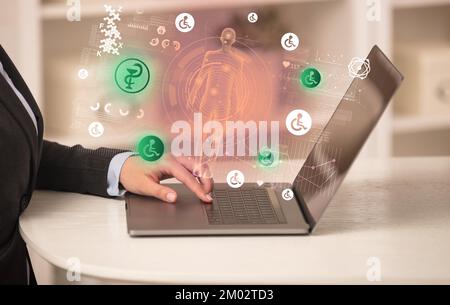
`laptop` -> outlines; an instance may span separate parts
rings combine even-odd
[[[261,186],[249,183],[238,189],[231,188],[226,184],[215,184],[212,204],[203,203],[189,190],[181,184],[170,185],[178,194],[178,202],[172,205],[163,203],[157,199],[130,194],[126,194],[126,209],[128,232],[130,236],[239,235],[304,235],[312,233],[364,144],[385,110],[394,94],[403,80],[403,76],[378,47],[374,46],[367,58],[370,64],[371,70],[367,77],[354,78],[346,93],[362,87],[359,102],[349,102],[343,98],[323,130],[294,181],[285,184],[267,183]],[[351,120],[342,123],[342,113],[352,113]],[[291,194],[282,193],[286,189],[292,190]]]

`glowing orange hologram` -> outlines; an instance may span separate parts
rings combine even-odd
[[[238,113],[241,109],[239,101],[242,100],[242,91],[239,85],[243,83],[244,65],[246,61],[244,54],[233,47],[233,45],[236,41],[236,32],[231,28],[225,28],[222,33],[220,38],[222,45],[221,49],[206,52],[204,56],[201,68],[193,82],[191,91],[188,97],[188,103],[191,108],[202,113],[209,118],[221,121],[229,118]]]

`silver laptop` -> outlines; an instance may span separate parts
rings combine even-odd
[[[232,189],[226,184],[215,184],[213,195],[214,200],[212,204],[203,203],[189,190],[181,184],[170,185],[178,194],[178,202],[172,205],[163,203],[157,199],[127,194],[126,201],[128,233],[132,236],[170,236],[193,235],[296,235],[309,234],[313,231],[342,182],[353,162],[380,118],[403,79],[401,74],[377,46],[375,45],[368,56],[371,68],[369,75],[364,80],[355,78],[346,92],[354,92],[354,89],[363,87],[360,97],[361,103],[354,103],[342,100],[311,151],[294,181],[285,185],[267,183],[261,187],[256,184],[247,184],[239,189]],[[352,120],[345,124],[341,123],[339,116],[341,112],[352,112]],[[333,157],[329,147],[340,147],[340,153],[338,158]],[[288,200],[282,195],[282,191],[288,188],[292,190],[292,194],[287,196]],[[328,141],[322,141],[325,134]],[[317,166],[317,164],[326,164],[326,166]]]

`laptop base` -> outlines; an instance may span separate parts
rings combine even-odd
[[[261,186],[254,184],[247,184],[239,189],[232,189],[226,184],[215,184],[215,189],[213,195],[214,200],[212,204],[203,203],[188,189],[183,184],[173,184],[168,185],[177,192],[178,196],[177,204],[167,204],[156,198],[127,194],[126,199],[128,233],[132,236],[196,236],[219,235],[304,235],[309,233],[309,227],[302,214],[296,199],[284,200],[281,195],[283,189],[290,188],[289,184],[283,185],[277,184],[275,188],[268,184]]]

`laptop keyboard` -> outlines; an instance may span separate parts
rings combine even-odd
[[[266,188],[259,187],[257,188],[228,189],[218,189],[213,192],[213,204],[206,209],[207,216],[210,224],[215,225],[257,224],[274,224],[285,223],[279,220],[270,199],[268,192]]]

